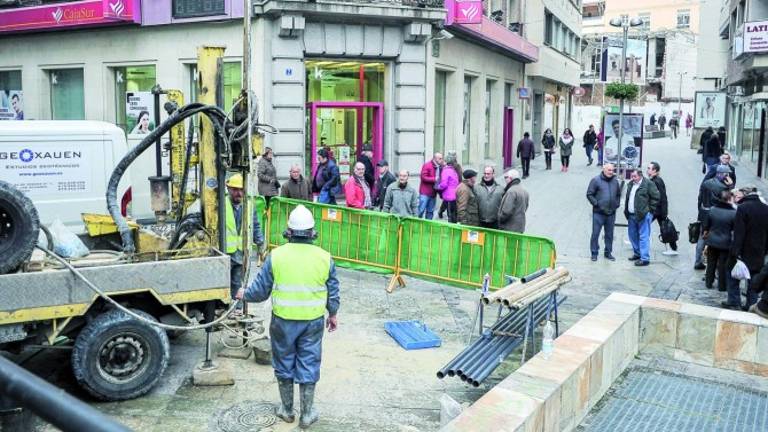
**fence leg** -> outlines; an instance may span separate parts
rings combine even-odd
[[[557,290],[556,290],[552,292],[552,296],[551,296],[553,304],[554,311],[555,329],[555,337],[559,337],[559,322],[558,309]]]
[[[527,306],[527,315],[525,331],[522,351],[521,360],[520,364],[522,365],[525,361],[527,352],[528,342],[529,338],[531,338],[533,333],[533,312],[532,305]]]
[[[386,289],[387,293],[391,293],[394,291],[395,285],[399,286],[401,288],[405,287],[406,285],[405,281],[401,274],[400,275],[399,272],[393,275],[390,280]]]

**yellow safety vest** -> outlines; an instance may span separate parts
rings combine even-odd
[[[311,244],[293,243],[288,243],[273,250],[271,254],[272,273],[274,278],[274,285],[272,293],[272,299],[273,313],[280,318],[291,320],[313,320],[324,316],[328,295],[326,285],[330,269],[331,255],[320,247]]]
[[[234,213],[233,205],[230,198],[227,195],[225,211],[226,222],[226,253],[231,255],[238,251],[242,251],[242,238],[237,228]],[[241,221],[244,219],[242,214],[241,216]]]

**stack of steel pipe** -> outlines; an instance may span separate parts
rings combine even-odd
[[[524,335],[528,314],[513,312],[503,317],[490,329],[484,332],[482,336],[471,344],[443,368],[437,372],[437,377],[441,379],[447,376],[459,376],[462,380],[477,388],[515,348],[523,342]],[[536,324],[544,319],[547,312],[549,297],[543,297],[533,302],[533,317]]]
[[[501,289],[483,298],[484,304],[497,303],[501,303],[505,306],[515,309],[519,309],[526,306],[536,300],[557,289],[563,284],[569,280],[569,271],[563,267],[558,267],[554,269],[543,269],[528,276],[521,278],[521,280],[508,285]]]

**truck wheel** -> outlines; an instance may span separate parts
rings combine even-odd
[[[21,264],[30,257],[37,242],[39,231],[39,220],[37,211],[32,202],[28,197],[8,183],[0,181],[0,275],[15,270]]]
[[[147,393],[159,380],[167,366],[170,354],[169,340],[164,330],[133,318],[119,310],[111,310],[98,316],[83,329],[76,339],[72,354],[72,366],[75,378],[84,389],[100,400],[113,401],[131,399]],[[133,311],[151,321],[156,322],[154,318],[142,311]]]

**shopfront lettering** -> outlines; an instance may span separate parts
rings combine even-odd
[[[13,152],[0,151],[0,160],[20,160],[26,162],[33,160],[68,159],[82,159],[82,151],[44,151],[40,152],[27,150],[23,150],[18,152],[11,151]]]
[[[89,19],[95,18],[95,11],[92,9],[82,8],[77,9],[70,9],[64,10],[63,19],[67,21]]]
[[[768,25],[766,24],[761,24],[759,25],[747,25],[747,31],[748,33],[768,31]]]

